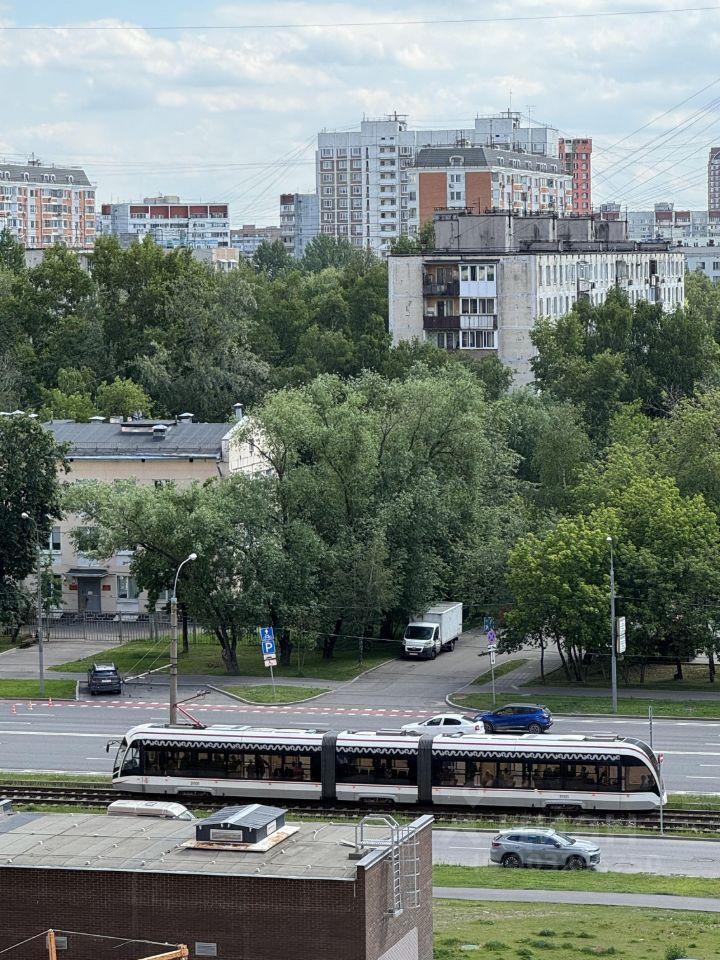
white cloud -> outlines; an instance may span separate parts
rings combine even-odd
[[[627,0],[577,0],[558,9],[541,0],[388,1],[309,0],[226,3],[214,9],[173,6],[166,0],[149,5],[145,23],[193,23],[198,28],[156,33],[130,21],[127,5],[111,0],[103,5],[108,19],[91,21],[98,26],[126,26],[121,30],[52,30],[39,34],[0,32],[0,88],[22,90],[22,95],[5,102],[2,150],[12,153],[41,151],[46,158],[84,160],[104,195],[137,195],[156,189],[160,170],[168,193],[238,192],[250,218],[255,195],[258,211],[266,210],[272,191],[306,189],[313,183],[311,163],[288,167],[270,192],[256,169],[236,166],[285,155],[319,129],[355,126],[363,113],[378,115],[394,110],[408,114],[413,126],[469,125],[476,114],[507,108],[511,94],[514,108],[557,126],[564,134],[594,136],[598,172],[622,158],[626,165],[608,170],[613,180],[596,179],[596,200],[645,195],[638,185],[676,158],[677,202],[701,206],[704,196],[703,184],[689,185],[705,169],[705,142],[720,132],[717,124],[700,133],[711,115],[644,159],[637,148],[720,94],[720,85],[608,153],[603,150],[713,79],[719,36],[712,14],[523,22],[404,25],[388,21],[503,16],[627,9]],[[378,27],[236,30],[231,24],[337,24],[382,20]],[[654,9],[658,0],[632,0],[634,9]],[[655,178],[644,193],[656,185],[661,200],[664,178]],[[0,18],[18,16],[0,2]],[[203,171],[200,157],[217,164]]]

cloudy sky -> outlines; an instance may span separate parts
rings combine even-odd
[[[36,0],[31,4],[0,0],[0,156],[24,160],[32,151],[46,161],[81,163],[98,185],[101,200],[136,198],[157,192],[231,201],[234,222],[276,223],[279,193],[313,188],[313,142],[318,129],[351,129],[365,116],[405,113],[412,127],[471,127],[474,116],[512,108],[556,127],[566,136],[592,136],[595,144],[594,201],[617,200],[635,210],[668,198],[680,206],[706,207],[705,174],[709,145],[720,142],[720,4],[717,0],[417,0],[316,0],[201,3],[184,0]]]

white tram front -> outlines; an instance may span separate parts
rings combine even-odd
[[[559,808],[606,811],[653,810],[665,801],[657,756],[647,744],[634,738],[571,736],[404,735],[398,731],[334,732],[318,729],[264,728],[225,725],[208,727],[141,725],[129,731],[119,746],[112,779],[116,789],[139,794],[325,801],[383,801],[410,804],[538,809]]]

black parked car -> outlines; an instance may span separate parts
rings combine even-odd
[[[109,693],[120,694],[122,682],[117,669],[114,664],[94,664],[88,671],[88,689],[91,695],[99,693]]]

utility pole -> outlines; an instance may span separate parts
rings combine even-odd
[[[43,635],[43,626],[42,621],[43,613],[42,590],[42,561],[41,550],[38,527],[36,523],[35,529],[36,563],[37,582],[36,593],[36,606],[37,628],[38,654],[39,692],[40,697],[44,697],[45,693],[44,662]],[[31,520],[30,514],[24,511],[21,515],[22,519],[29,521]]]
[[[180,572],[185,564],[197,560],[197,554],[193,552],[178,566],[175,576],[172,595],[170,599],[171,633],[170,668],[170,686],[169,695],[170,725],[177,724],[178,706],[178,687],[177,683],[178,669],[177,603],[177,585]]]
[[[610,604],[611,626],[611,675],[612,697],[612,710],[613,714],[617,714],[618,709],[617,696],[617,672],[616,647],[615,585],[614,564],[613,539],[609,535],[606,539],[610,548]]]

